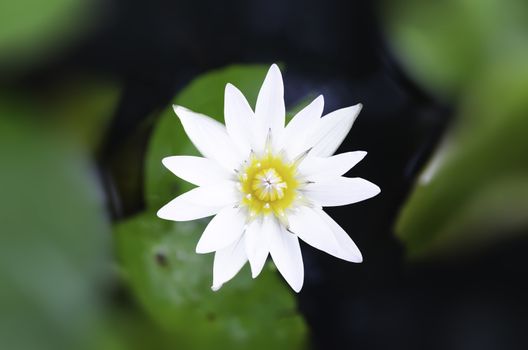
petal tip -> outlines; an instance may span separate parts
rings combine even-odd
[[[157,211],[156,216],[161,219],[167,220],[171,220],[168,217],[166,210],[163,209],[166,207],[162,207]]]
[[[363,104],[362,103],[358,103],[358,104],[351,106],[350,108],[353,112],[356,117],[360,113],[363,108]]]
[[[317,103],[319,105],[324,106],[324,97],[321,93],[321,95],[317,96],[314,100],[313,102]]]
[[[362,263],[363,261],[363,257],[360,251],[357,248],[353,250],[355,251],[349,253],[345,260],[354,263]]]
[[[226,83],[225,88],[226,93],[231,93],[235,91],[236,90],[238,89],[234,86],[234,85],[230,83]]]
[[[299,293],[300,293],[301,289],[302,291],[303,284],[301,283],[300,285],[296,286],[291,286],[294,291],[294,292]]]
[[[189,111],[187,108],[174,104],[172,106],[175,113],[180,119],[185,116],[182,114],[184,114]]]
[[[156,216],[161,219],[166,220],[179,222],[182,221],[186,221],[183,217],[183,219],[168,208],[169,204],[167,204],[161,208],[157,211]]]
[[[345,119],[350,120],[351,120],[353,123],[360,113],[363,107],[362,103],[358,103],[358,104],[351,106],[343,108],[344,111],[345,109],[348,113],[344,114],[346,115]]]
[[[361,103],[357,103],[357,104],[350,107],[354,112],[356,116],[361,112],[363,108],[363,104]]]
[[[212,252],[210,249],[206,249],[208,248],[203,246],[205,245],[202,243],[202,240],[200,240],[197,245],[195,249],[195,252],[198,254],[206,254]]]
[[[168,169],[169,167],[169,162],[171,157],[166,157],[162,159],[161,162],[163,165],[164,166]]]
[[[364,199],[366,199],[373,198],[381,193],[381,188],[377,185],[369,181],[368,181],[370,189],[369,187],[369,190],[370,196]],[[366,179],[365,181],[367,181]]]
[[[273,63],[270,67],[267,74],[267,78],[272,77],[279,79],[282,83],[282,74],[280,69],[276,63]]]
[[[366,151],[356,151],[356,152],[358,155],[359,156],[356,164],[360,162],[367,156],[368,152]]]
[[[185,117],[190,113],[194,113],[193,111],[186,107],[174,104],[173,105],[173,109],[175,113],[176,113],[178,117]]]

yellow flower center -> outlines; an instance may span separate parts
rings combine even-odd
[[[281,156],[275,156],[270,153],[268,153],[262,157],[252,156],[246,166],[242,168],[239,173],[240,189],[242,193],[242,205],[247,207],[251,216],[264,215],[272,213],[278,217],[284,216],[284,211],[291,207],[297,195],[297,190],[299,183],[296,177],[296,164],[285,161]]]

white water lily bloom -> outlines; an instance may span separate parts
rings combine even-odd
[[[212,289],[217,290],[238,273],[245,263],[249,261],[253,278],[259,275],[269,254],[284,278],[297,293],[303,287],[304,271],[299,239],[318,249],[344,260],[360,263],[363,257],[347,233],[329,216],[321,208],[346,205],[373,197],[380,192],[379,186],[360,178],[350,178],[341,176],[364,158],[367,152],[359,151],[333,155],[348,133],[361,108],[360,104],[335,111],[321,118],[324,98],[320,96],[302,110],[285,127],[285,110],[281,72],[276,65],[271,65],[258,95],[255,112],[249,105],[242,93],[230,83],[226,85],[224,110],[225,126],[211,118],[176,105],[174,109],[190,139],[204,157],[176,156],[163,158],[163,164],[178,177],[198,186],[174,199],[156,213],[160,218],[177,221],[187,221],[215,215],[207,226],[196,247],[197,254],[215,252]]]

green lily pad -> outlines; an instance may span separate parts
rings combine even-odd
[[[528,90],[528,60],[521,59],[501,66],[479,81],[463,104],[457,124],[448,139],[447,148],[440,152],[419,181],[403,209],[397,222],[396,231],[405,244],[410,258],[419,258],[442,255],[451,255],[486,246],[515,234],[528,231],[528,218],[525,211],[528,206],[528,139],[525,134],[528,129],[528,100],[525,95]]]
[[[266,268],[257,279],[253,280],[246,266],[236,277],[217,292],[213,292],[210,288],[212,280],[212,255],[199,255],[195,253],[195,245],[204,227],[204,222],[173,223],[161,220],[152,213],[145,213],[116,226],[115,234],[116,243],[123,273],[137,298],[154,320],[158,322],[164,330],[172,333],[181,348],[194,349],[267,349],[271,348],[298,349],[304,344],[306,328],[302,318],[297,314],[294,296],[275,271]]]

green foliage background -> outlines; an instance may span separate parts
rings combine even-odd
[[[402,210],[395,227],[398,235],[405,245],[410,259],[456,258],[462,254],[478,253],[490,245],[527,231],[528,225],[528,157],[528,140],[525,135],[528,130],[528,2],[520,0],[501,1],[497,0],[452,0],[440,2],[406,0],[395,2],[385,2],[382,12],[385,18],[386,32],[393,49],[412,76],[440,99],[448,101],[456,106],[454,120],[444,139]]]

